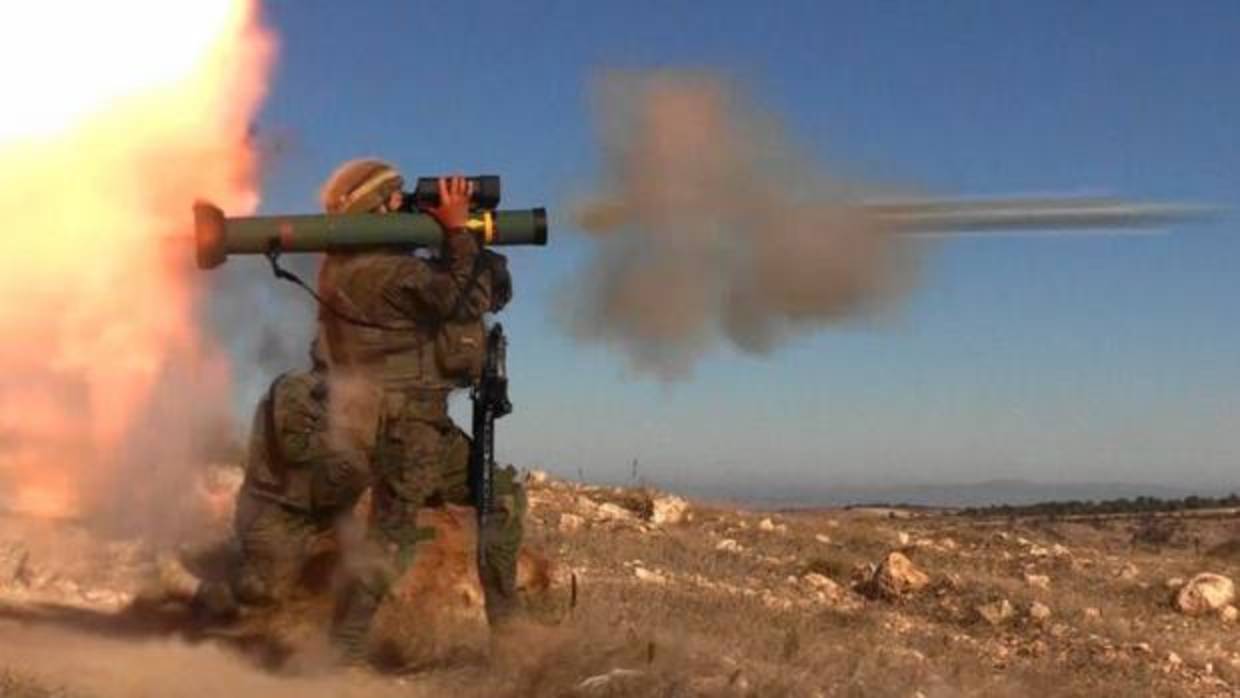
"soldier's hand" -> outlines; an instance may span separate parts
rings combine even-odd
[[[449,178],[440,178],[438,182],[439,204],[435,207],[426,208],[424,212],[435,218],[438,222],[445,234],[465,228],[468,221],[470,202],[473,191],[473,183],[461,176],[454,176]]]

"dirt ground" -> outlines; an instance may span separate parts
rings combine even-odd
[[[528,621],[489,638],[479,630],[478,596],[466,586],[469,535],[451,536],[428,559],[453,559],[453,582],[440,582],[394,636],[422,648],[386,671],[336,669],[314,630],[297,635],[297,647],[276,657],[256,651],[263,639],[191,628],[182,615],[137,616],[129,608],[158,567],[158,555],[138,540],[97,540],[84,524],[0,517],[0,696],[435,696],[889,696],[902,698],[964,696],[1240,696],[1240,626],[1233,606],[1188,616],[1172,600],[1200,572],[1240,577],[1240,519],[1233,513],[1187,519],[1164,517],[969,519],[946,512],[862,509],[772,513],[683,500],[646,489],[589,486],[536,475],[529,480],[528,548],[550,564],[541,583],[527,582]],[[912,565],[898,584],[883,576],[896,552]],[[459,643],[427,638],[457,624],[471,628]],[[451,605],[453,624],[421,620]]]

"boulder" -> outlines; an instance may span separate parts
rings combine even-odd
[[[634,568],[634,574],[638,580],[652,584],[661,585],[666,583],[666,577],[659,573],[647,569],[639,566]]]
[[[980,618],[991,625],[1000,625],[1014,616],[1015,610],[1011,603],[1006,599],[1000,600],[977,606],[975,610]]]
[[[1051,609],[1046,605],[1036,601],[1031,603],[1028,611],[1028,615],[1031,620],[1035,622],[1040,623],[1047,621],[1052,615]]]
[[[1129,562],[1119,568],[1115,573],[1115,577],[1120,580],[1129,581],[1135,580],[1139,575],[1139,569],[1133,563]]]
[[[585,520],[580,516],[570,513],[564,512],[559,515],[558,526],[558,530],[562,533],[572,533],[577,531],[583,527]]]
[[[714,548],[719,551],[738,553],[743,551],[745,549],[736,540],[728,538],[720,541]]]
[[[636,520],[635,514],[630,510],[610,502],[606,502],[598,505],[594,512],[595,518],[600,521],[628,522]]]
[[[1024,581],[1028,586],[1049,591],[1050,585],[1050,580],[1049,576],[1041,574],[1025,573],[1024,576]]]
[[[839,596],[842,592],[842,588],[834,581],[822,574],[810,572],[804,575],[801,579],[801,583],[806,587],[812,590],[821,591],[829,597],[834,597]]]
[[[1234,581],[1225,576],[1204,571],[1189,580],[1180,588],[1175,597],[1174,604],[1179,611],[1187,615],[1194,616],[1218,612],[1233,602],[1236,598]]]
[[[1233,605],[1229,605],[1220,610],[1220,617],[1224,622],[1233,623],[1240,619],[1240,611]]]
[[[895,598],[924,589],[930,582],[929,576],[914,565],[912,561],[902,553],[892,551],[879,565],[870,581],[869,590],[872,594],[886,598]]]
[[[656,525],[673,525],[689,520],[689,503],[685,499],[672,495],[664,495],[653,498],[649,520]]]

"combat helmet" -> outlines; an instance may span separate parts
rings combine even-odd
[[[324,211],[330,214],[373,212],[384,204],[393,192],[403,187],[403,178],[393,165],[377,158],[359,158],[344,163],[335,170],[322,187],[320,198]]]

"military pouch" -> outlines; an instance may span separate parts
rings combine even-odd
[[[443,376],[463,386],[472,384],[481,374],[485,358],[486,345],[485,328],[481,320],[463,322],[447,322],[440,327],[435,339],[436,359]]]

